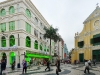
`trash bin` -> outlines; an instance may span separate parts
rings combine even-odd
[[[20,68],[20,63],[18,63],[17,66],[17,68]]]

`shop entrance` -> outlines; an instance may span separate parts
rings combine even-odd
[[[11,52],[10,55],[10,64],[11,64],[15,61],[16,61],[15,53],[13,52]]]

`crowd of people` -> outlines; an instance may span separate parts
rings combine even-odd
[[[22,61],[23,70],[22,68],[22,74],[27,73],[27,68],[31,69],[30,68],[32,64],[32,61],[30,60],[31,61],[26,61],[24,58]],[[48,71],[50,71],[50,65],[51,63],[49,59],[44,61],[43,62],[43,63],[38,62],[38,63],[36,64],[41,65],[39,64],[44,65],[46,64],[47,68],[46,66],[45,72],[48,68]],[[59,72],[61,72],[60,65],[60,58],[58,57],[56,62],[55,65],[57,67],[56,72],[57,75],[59,75]],[[1,73],[4,71],[6,70],[6,62],[3,58],[1,61]],[[10,63],[11,65],[11,69],[12,71],[16,69],[15,68],[16,61],[12,61],[14,62]],[[1,75],[2,75],[3,74],[1,74]]]

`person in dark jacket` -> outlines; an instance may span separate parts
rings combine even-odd
[[[56,62],[56,65],[57,69],[56,70],[56,74],[59,75],[59,72],[61,72],[60,65],[60,58],[59,56]]]
[[[15,68],[15,61],[14,61],[11,66],[11,69],[14,70]]]
[[[6,69],[6,64],[5,60],[2,59],[1,62],[1,74],[2,72],[2,71]]]
[[[44,70],[46,71],[46,69],[49,69],[48,71],[50,71],[50,64],[49,59],[47,62],[47,68]]]
[[[27,70],[27,61],[23,61],[22,65],[23,63],[23,72],[22,72],[24,75],[24,70],[26,74]]]

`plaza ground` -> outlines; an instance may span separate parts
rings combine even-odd
[[[100,75],[100,64],[95,65],[97,66],[92,66],[92,68],[90,70],[90,74],[85,74],[84,72],[84,68],[85,68],[84,64],[73,65],[69,64],[62,64],[61,67],[62,73],[61,71],[59,75]],[[16,67],[15,71],[11,71],[11,69],[9,68],[5,69],[7,70],[7,75],[56,75],[55,70],[56,72],[56,67],[55,66],[51,66],[51,71],[45,71],[46,66],[40,66],[40,68],[37,66],[33,66],[33,68],[32,66],[30,70],[29,68],[26,74],[22,74],[22,68],[18,69]]]

